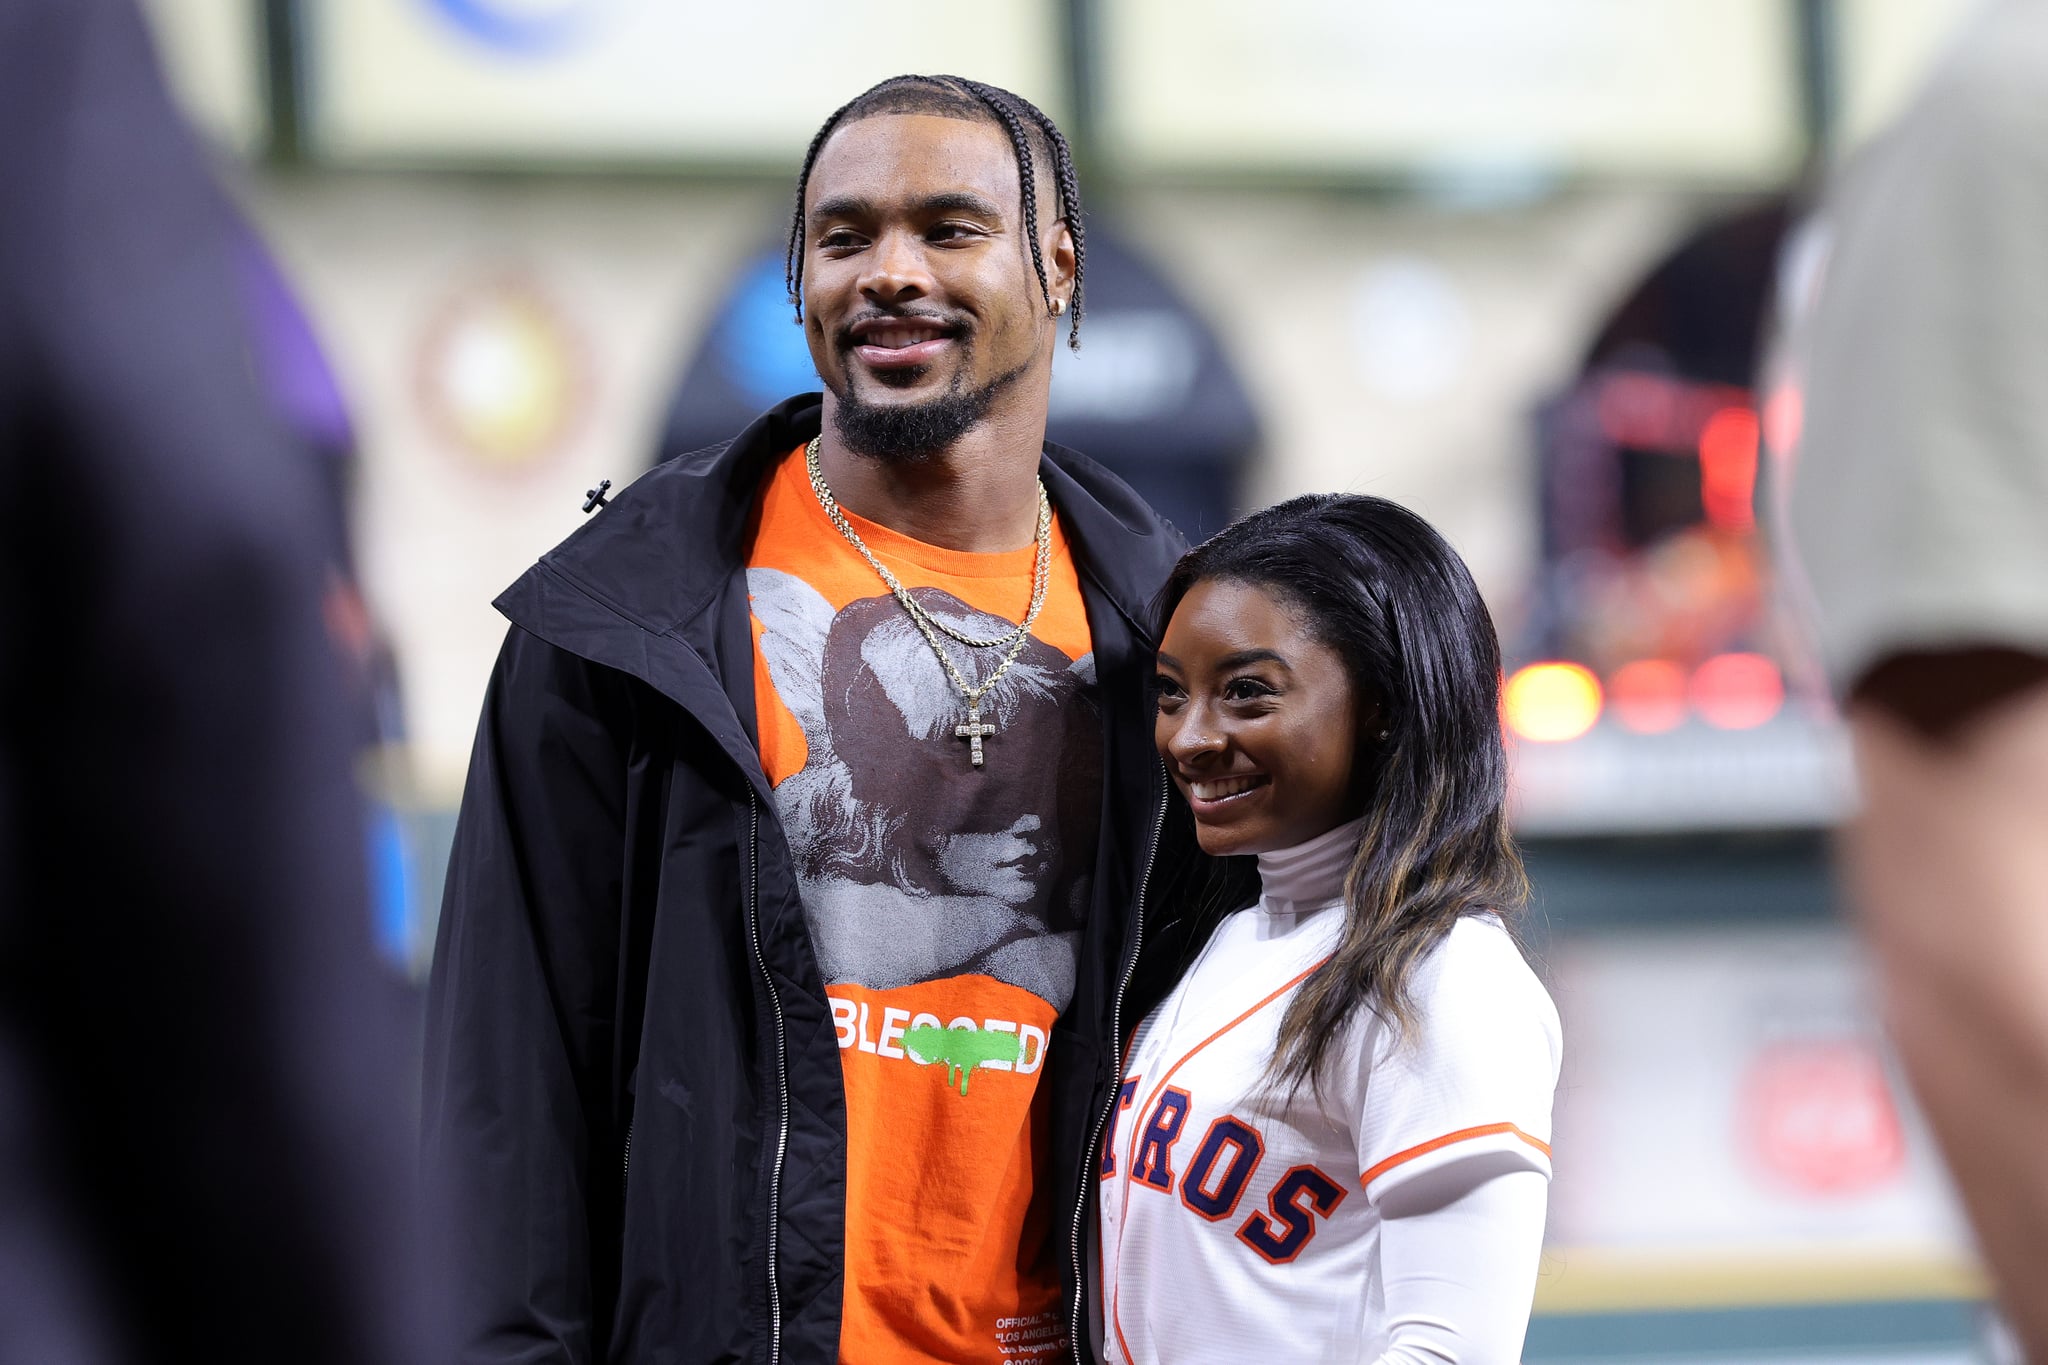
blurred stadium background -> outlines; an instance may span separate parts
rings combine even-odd
[[[175,86],[221,159],[305,312],[270,291],[263,367],[330,458],[349,499],[360,593],[336,606],[385,679],[376,789],[382,929],[397,961],[417,976],[429,954],[444,850],[483,684],[503,629],[490,598],[579,521],[587,490],[734,430],[752,411],[816,383],[781,291],[779,241],[801,147],[832,107],[898,70],[960,71],[1025,92],[1063,123],[1079,153],[1093,239],[1085,349],[1055,367],[1054,434],[1119,468],[1196,537],[1243,509],[1306,490],[1373,491],[1432,519],[1473,564],[1509,647],[1520,825],[1538,892],[1529,937],[1567,1022],[1550,1234],[1529,1360],[1972,1360],[1996,1352],[1967,1242],[1926,1136],[1874,1026],[1863,974],[1825,865],[1825,836],[1848,802],[1846,747],[1772,577],[1769,505],[1798,438],[1798,386],[1770,367],[1767,340],[1810,269],[1799,208],[1817,173],[1881,129],[1973,5],[1967,0],[995,0],[973,5],[672,0],[147,0]]]

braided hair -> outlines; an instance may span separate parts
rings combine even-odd
[[[801,322],[806,191],[816,158],[831,134],[844,124],[883,114],[927,114],[997,123],[1008,134],[1019,172],[1025,229],[1042,296],[1049,312],[1052,299],[1040,244],[1037,208],[1037,149],[1051,166],[1055,180],[1057,217],[1067,224],[1074,250],[1074,288],[1069,307],[1069,347],[1078,351],[1083,307],[1085,240],[1079,189],[1069,145],[1053,121],[1028,100],[1004,89],[955,76],[903,75],[883,81],[832,112],[811,140],[802,164],[786,251],[785,276],[791,304]]]

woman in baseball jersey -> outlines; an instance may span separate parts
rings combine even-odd
[[[1556,1012],[1506,927],[1527,889],[1505,826],[1497,635],[1464,563],[1424,521],[1389,501],[1363,496],[1307,496],[1248,517],[1183,558],[1164,592],[1156,741],[1210,855],[1257,855],[1257,902],[1153,933],[1145,968],[1178,977],[1130,1037],[1119,1095],[1101,1147],[1099,1344],[1105,1359],[1125,1365],[1247,1361],[1489,1363],[1518,1361],[1533,1297],[1550,1171],[1548,1136],[1562,1042]]]

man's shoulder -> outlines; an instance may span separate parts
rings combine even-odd
[[[545,576],[564,579],[635,623],[661,633],[694,615],[740,566],[741,548],[755,496],[777,459],[817,430],[818,396],[805,395],[776,406],[729,440],[663,459],[593,510],[585,523],[547,552],[499,600],[499,608],[518,621],[511,608],[534,579]]]
[[[1048,488],[1081,558],[1130,613],[1141,616],[1149,610],[1151,600],[1188,546],[1185,536],[1122,479],[1099,462],[1073,449],[1048,442],[1045,446]]]
[[[1072,448],[1047,441],[1045,448],[1047,458],[1070,477],[1103,510],[1130,529],[1143,533],[1162,535],[1185,550],[1185,538],[1169,520],[1154,510],[1129,484],[1099,461]]]

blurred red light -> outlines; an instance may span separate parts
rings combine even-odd
[[[1602,707],[1602,690],[1598,679],[1586,668],[1573,663],[1549,662],[1526,665],[1508,679],[1503,690],[1503,708],[1508,727],[1521,738],[1538,742],[1555,742],[1577,739],[1596,724]]]
[[[1633,662],[1622,667],[1609,678],[1607,694],[1616,719],[1623,728],[1639,734],[1666,733],[1682,724],[1687,712],[1686,692],[1687,680],[1684,668],[1669,660],[1653,659]]]
[[[1709,523],[1722,530],[1745,531],[1754,527],[1754,495],[1758,460],[1759,424],[1755,412],[1747,407],[1731,406],[1716,411],[1702,427],[1699,438],[1702,502]]]
[[[1728,730],[1747,729],[1762,725],[1779,712],[1784,700],[1784,682],[1778,667],[1769,659],[1753,653],[1731,653],[1712,657],[1695,669],[1689,690],[1692,706],[1709,725]]]

